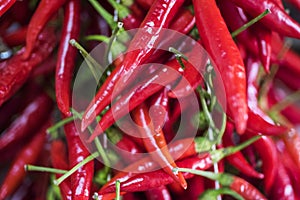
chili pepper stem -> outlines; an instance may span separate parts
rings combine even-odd
[[[120,181],[118,180],[116,180],[116,200],[120,200]]]
[[[268,14],[272,12],[268,9],[265,10],[265,11],[253,19],[248,22],[249,23],[244,24],[244,25],[233,32],[232,31],[231,36],[234,38],[235,37],[242,32],[248,28],[252,25],[259,21],[260,20]]]
[[[108,24],[113,31],[117,25],[115,21],[114,22],[114,17],[101,6],[98,2],[99,1],[93,0],[89,0],[90,3],[95,9],[104,19]]]
[[[30,165],[24,165],[25,172],[26,171],[31,171],[46,172],[60,174],[64,174],[68,172],[67,170],[64,170],[52,168],[40,166]]]
[[[52,126],[47,129],[47,133],[50,134],[56,131],[58,131],[56,130],[68,123],[76,119],[78,117],[74,116],[72,116],[67,118],[66,118],[62,120],[61,120]]]

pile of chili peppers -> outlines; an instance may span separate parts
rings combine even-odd
[[[300,25],[288,13],[287,6],[300,10],[300,0],[122,0],[90,1],[70,0],[0,0],[0,7],[0,178],[0,199],[121,199],[125,200],[146,199],[291,199],[300,199],[300,137],[299,133],[300,115],[300,55],[291,48],[291,38],[300,40]],[[97,83],[97,91],[93,98],[83,102],[82,110],[73,107],[72,91],[77,72],[84,59],[94,75],[100,74],[103,59],[110,64]],[[193,39],[193,43],[186,41],[178,41],[174,34],[162,36],[166,29],[174,31]],[[106,43],[106,54],[92,55],[87,54],[100,43]],[[217,73],[225,90],[222,97],[215,83]],[[138,28],[137,32],[132,35],[121,33]],[[155,47],[163,45],[169,47],[169,52]],[[207,55],[201,51],[196,45],[202,45]],[[179,124],[183,134],[177,137]],[[221,119],[214,121],[215,111]],[[128,132],[122,130],[118,125],[125,127]],[[148,64],[146,69],[139,67]]]

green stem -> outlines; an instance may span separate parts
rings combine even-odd
[[[103,8],[98,2],[99,1],[93,0],[89,0],[89,1],[95,9],[104,19],[113,31],[117,25],[115,21],[114,22],[114,18],[113,15],[112,15]]]
[[[96,81],[98,82],[99,78],[100,78],[102,73],[104,69],[105,68],[101,67],[99,63],[83,48],[75,39],[71,39],[69,42],[70,44],[78,49],[81,55],[82,55],[91,71]]]
[[[46,167],[31,165],[24,165],[25,171],[33,171],[46,172],[60,174],[64,174],[68,172],[67,170],[58,169]]]
[[[122,20],[127,17],[130,13],[130,11],[127,7],[122,5],[118,3],[114,0],[108,0],[108,1],[114,9],[118,11],[118,15],[121,20]]]
[[[217,199],[218,196],[222,194],[230,195],[236,199],[239,200],[244,200],[244,198],[236,192],[226,187],[221,188],[216,190],[214,189],[209,189],[204,191],[199,197],[198,200],[213,200]]]
[[[52,126],[47,129],[47,133],[50,134],[56,131],[58,131],[56,130],[68,123],[76,119],[78,117],[74,116],[72,116],[67,118],[66,118],[62,120],[61,120]]]
[[[120,181],[118,180],[117,179],[115,185],[116,183],[116,200],[120,200]]]
[[[59,185],[61,183],[75,172],[81,167],[88,163],[88,162],[92,161],[92,160],[100,155],[99,152],[94,152],[94,153],[85,158],[85,159],[76,165],[71,169],[68,171],[62,176],[60,178],[53,181],[55,185]]]
[[[183,70],[185,67],[185,66],[182,61],[182,58],[186,60],[186,61],[188,60],[187,56],[186,56],[182,53],[176,49],[172,47],[171,48],[170,46],[169,51],[175,55],[176,59],[182,68]]]
[[[226,115],[223,111],[222,116],[222,123],[221,128],[220,128],[218,137],[217,142],[218,143],[220,144],[222,140],[222,138],[224,134],[226,127],[227,116]]]
[[[210,149],[211,151],[211,149],[214,144],[214,142],[213,142],[207,138],[205,137],[197,137],[194,139],[195,145],[195,151],[198,153],[204,152],[208,152]]]
[[[93,40],[101,42],[104,42],[108,44],[109,40],[109,37],[102,35],[88,35],[90,36],[86,36],[85,39],[85,40],[89,40],[87,41],[92,40]]]
[[[268,14],[271,12],[269,11],[271,10],[267,9],[265,11],[253,19],[251,20],[247,23],[242,26],[233,32],[232,31],[231,36],[234,38],[235,37],[242,32],[248,28],[252,25],[260,20]]]
[[[119,22],[117,26],[113,31],[112,35],[109,40],[108,45],[108,46],[105,52],[105,56],[107,63],[112,63],[113,59],[112,57],[113,57],[111,50],[112,48],[113,43],[116,39],[117,35],[122,28],[123,27],[123,23],[121,22]]]
[[[284,109],[291,104],[299,100],[300,100],[300,90],[297,91],[289,95],[285,98],[276,104],[271,107],[269,112],[271,113],[275,112],[279,112]]]

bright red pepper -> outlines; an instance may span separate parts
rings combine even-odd
[[[69,42],[72,39],[78,39],[80,31],[79,19],[80,15],[80,0],[70,0],[67,4],[64,9],[64,21],[61,40],[60,41],[60,46],[58,51],[58,55],[56,67],[55,83],[56,99],[58,107],[63,114],[69,117],[71,114],[69,110],[71,105],[71,82],[73,75],[73,71],[75,67],[75,61],[77,53],[77,49],[72,46]]]
[[[26,37],[27,31],[27,26],[24,26],[13,32],[12,33],[8,33],[3,36],[3,39],[8,46],[12,47],[25,44]]]
[[[0,199],[5,199],[15,191],[26,175],[26,170],[25,172],[24,166],[27,164],[33,164],[37,161],[40,151],[42,148],[44,144],[44,142],[46,138],[46,130],[49,126],[49,124],[47,123],[43,125],[43,126],[27,145],[25,146],[17,156],[11,165],[11,167],[8,172],[1,186],[0,191]]]
[[[246,129],[248,114],[246,94],[246,77],[244,64],[238,49],[231,36],[223,19],[217,6],[214,1],[198,0],[193,1],[195,11],[196,23],[201,39],[205,48],[208,52],[216,66],[219,70],[224,83],[228,107],[233,117],[238,133],[242,134]]]
[[[28,59],[30,55],[31,55],[35,45],[38,36],[47,23],[54,14],[66,1],[67,0],[43,0],[39,3],[38,7],[34,13],[29,23],[26,38],[26,47],[25,51],[23,55],[23,59]]]
[[[167,188],[165,187],[167,186],[162,185],[162,186],[155,188],[145,191],[145,193],[147,200],[170,200],[172,199],[170,194]]]
[[[300,149],[299,151],[300,145],[300,138],[299,134],[295,129],[291,129],[290,131],[284,134],[282,138],[286,146],[287,150],[291,156],[298,167],[300,168]]]
[[[255,17],[262,13],[267,9],[269,9],[270,13],[263,18],[260,22],[270,29],[277,32],[282,35],[300,39],[300,27],[298,23],[294,20],[276,3],[271,0],[247,0],[243,1],[235,0],[230,0],[238,6],[242,8],[253,17]]]
[[[2,0],[0,3],[0,18],[13,4],[17,1],[15,0]]]
[[[16,92],[25,82],[29,76],[32,69],[42,62],[43,60],[47,58],[54,48],[56,43],[55,35],[52,30],[47,29],[39,35],[38,40],[35,44],[35,48],[31,54],[31,56],[27,61],[21,60],[24,52],[24,48],[22,49],[15,55],[11,58],[0,63],[0,72],[1,76],[0,83],[0,106]]]
[[[112,74],[107,78],[97,93],[95,98],[90,104],[84,113],[82,122],[81,126],[83,130],[95,119],[96,115],[100,113],[111,101],[111,96],[113,92],[118,94],[126,85],[129,79],[133,80],[133,75],[138,67],[146,61],[154,51],[154,48],[160,38],[156,36],[158,36],[162,33],[163,29],[168,27],[172,19],[180,7],[183,3],[183,0],[157,0],[152,6],[144,20],[140,26],[140,28],[132,40],[128,48],[127,53],[122,64],[113,70]],[[118,88],[115,87],[118,82]]]

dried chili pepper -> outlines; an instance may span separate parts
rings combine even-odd
[[[146,105],[142,104],[133,110],[132,114],[134,120],[140,128],[139,131],[143,139],[144,145],[148,152],[150,153],[154,160],[158,162],[163,169],[165,171],[184,188],[187,188],[186,182],[181,173],[177,174],[173,174],[172,170],[176,165],[168,150],[166,142],[162,130],[156,130],[153,124],[153,120],[150,117],[148,109]]]
[[[48,0],[42,0],[39,4],[37,9],[36,10],[29,23],[26,38],[26,47],[25,51],[23,55],[23,59],[28,59],[32,52],[35,46],[36,41],[40,33],[46,24],[49,20],[54,14],[66,1],[67,0],[54,0],[56,1]]]
[[[77,53],[77,49],[72,46],[69,42],[72,39],[78,39],[80,30],[79,27],[80,4],[79,0],[70,0],[67,4],[64,9],[65,14],[64,18],[64,22],[58,55],[56,67],[55,85],[56,97],[58,107],[63,114],[69,117],[71,114],[69,110],[71,105],[71,89],[70,89],[73,72],[75,65],[75,60]]]
[[[42,62],[46,58],[47,58],[54,48],[56,43],[55,34],[54,36],[53,30],[47,29],[39,35],[38,40],[35,44],[35,48],[32,53],[30,58],[26,61],[22,60],[23,52],[24,54],[24,49],[21,49],[18,53],[8,60],[4,61],[0,63],[0,72],[1,76],[0,85],[0,106],[16,92],[25,82],[29,76],[32,69]]]
[[[144,20],[141,25],[139,30],[135,36],[132,40],[128,48],[128,52],[125,56],[123,63],[119,66],[113,70],[112,74],[107,78],[88,107],[84,113],[82,122],[81,126],[83,130],[94,120],[97,114],[98,114],[110,103],[113,90],[117,93],[122,90],[129,78],[133,79],[132,75],[137,68],[147,60],[154,51],[154,47],[163,29],[168,27],[172,19],[180,7],[183,3],[183,0],[157,0],[152,6]],[[114,88],[117,82],[119,81],[118,88]],[[122,76],[122,80],[120,80]]]
[[[24,167],[27,164],[32,164],[36,162],[45,140],[46,133],[46,129],[50,126],[46,122],[43,126],[27,145],[23,148],[19,154],[15,159],[12,164],[1,186],[0,191],[0,199],[4,199],[13,193],[18,186],[22,181],[24,178],[26,174]]]
[[[208,52],[219,70],[224,83],[228,106],[234,120],[238,133],[242,134],[246,129],[248,114],[246,95],[246,78],[244,65],[238,49],[231,36],[223,19],[217,6],[214,1],[194,0],[193,2],[195,11],[196,23],[201,39],[205,48]]]

